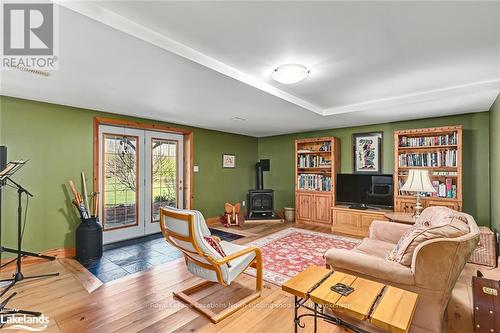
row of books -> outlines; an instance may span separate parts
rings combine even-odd
[[[323,156],[311,155],[300,155],[299,153],[298,160],[298,167],[300,168],[315,167],[326,167],[331,165],[331,160],[327,159]]]
[[[431,182],[436,192],[434,193],[423,193],[422,195],[426,197],[435,197],[455,199],[457,198],[457,186],[453,184],[453,180],[450,178],[446,178],[444,183],[437,180]],[[399,192],[400,195],[412,195],[414,194],[406,191],[400,191]],[[400,179],[398,184],[400,189],[403,186],[404,182]]]
[[[426,153],[404,154],[399,154],[399,166],[402,167],[457,167],[457,150],[447,150],[445,151],[441,151]]]
[[[430,174],[430,176],[441,177],[445,176],[451,177],[458,176],[458,172],[454,171],[432,171]],[[400,171],[399,174],[399,176],[407,176],[409,173],[409,171]]]
[[[411,137],[401,136],[399,140],[399,147],[424,147],[429,146],[452,145],[456,145],[458,142],[458,133],[454,132],[446,135],[433,136],[425,137]]]
[[[298,188],[301,190],[310,190],[327,191],[331,191],[332,185],[331,177],[318,174],[298,174]]]

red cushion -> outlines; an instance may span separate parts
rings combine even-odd
[[[220,245],[218,239],[212,236],[204,236],[204,238],[211,247],[219,253],[222,257],[226,257],[226,255],[223,249]],[[228,263],[227,262],[228,267],[230,267],[232,266]]]

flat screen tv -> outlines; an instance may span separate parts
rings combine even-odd
[[[362,174],[337,174],[336,195],[337,203],[349,205],[353,208],[364,209],[374,207],[389,208],[393,206],[393,175],[387,174],[370,175]]]

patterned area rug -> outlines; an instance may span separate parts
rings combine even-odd
[[[323,256],[326,251],[332,248],[347,249],[352,249],[362,241],[357,239],[301,229],[297,228],[288,228],[244,245],[259,247],[263,252],[264,280],[279,286],[295,275],[312,265],[324,266],[325,262]],[[256,273],[254,268],[249,268],[244,272],[255,277]]]

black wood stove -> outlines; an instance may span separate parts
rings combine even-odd
[[[256,178],[257,188],[255,189],[249,190],[248,196],[248,200],[249,210],[248,219],[268,219],[274,217],[274,191],[270,189],[264,189],[263,180],[263,172],[270,170],[270,159],[265,159],[259,161],[256,165]]]

